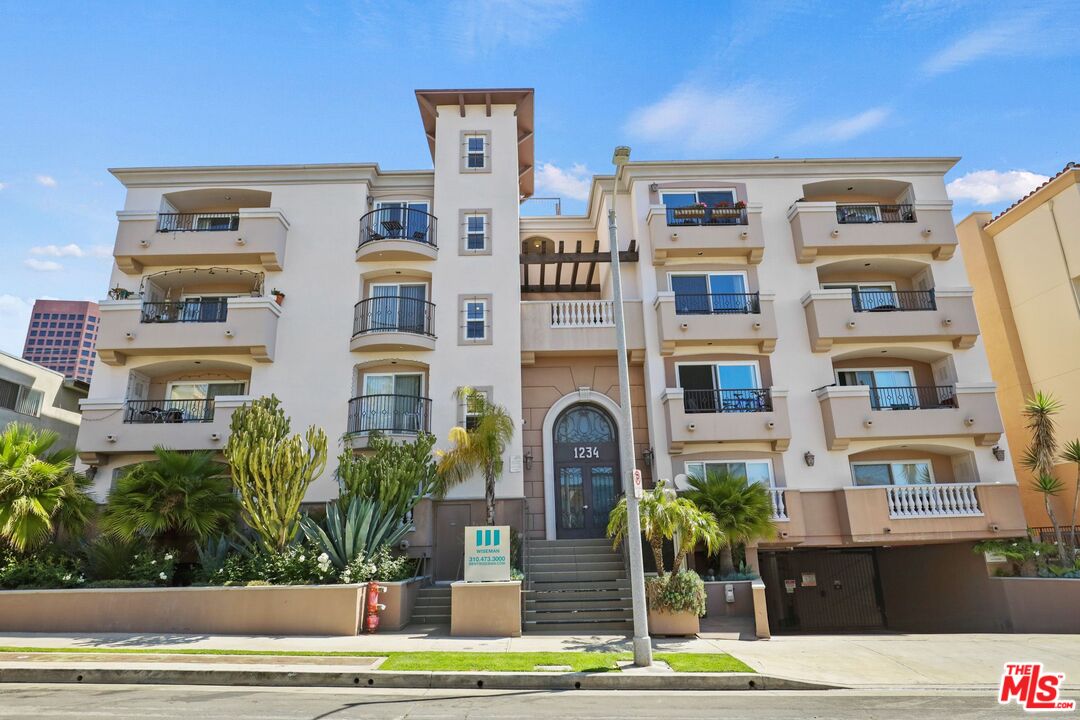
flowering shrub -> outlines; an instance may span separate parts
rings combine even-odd
[[[118,580],[125,580],[147,586],[167,586],[171,585],[175,570],[175,557],[172,551],[148,550],[133,555],[131,564],[124,578],[114,578]]]
[[[385,582],[394,582],[410,579],[413,575],[416,561],[404,556],[395,556],[388,547],[384,546],[370,556],[359,555],[347,564],[340,577],[342,583],[361,583],[375,580]]]
[[[219,569],[208,578],[208,583],[216,585],[246,585],[256,582],[274,585],[301,585],[335,583],[338,579],[329,557],[308,543],[298,543],[276,553],[261,550],[249,555],[237,553],[227,556]]]
[[[71,588],[81,586],[85,581],[82,568],[78,560],[69,555],[63,555],[44,552],[22,556],[0,550],[0,588],[7,589],[34,588]]]

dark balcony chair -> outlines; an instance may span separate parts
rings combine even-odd
[[[395,219],[391,219],[389,220],[385,220],[380,223],[383,229],[389,237],[400,237],[404,227],[401,222]]]
[[[161,422],[168,423],[183,423],[185,419],[183,411],[178,408],[169,408],[163,412]]]

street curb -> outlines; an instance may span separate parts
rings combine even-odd
[[[532,690],[748,690],[819,690],[842,689],[842,686],[807,682],[773,676],[748,673],[674,673],[662,674],[600,673],[406,672],[375,671],[371,672],[240,670],[234,669],[89,668],[85,669],[29,665],[0,668],[0,683],[144,684],[285,687],[332,687],[437,689]]]

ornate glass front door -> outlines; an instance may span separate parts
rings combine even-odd
[[[568,409],[556,421],[552,438],[554,462],[556,532],[557,538],[587,538],[604,536],[610,512],[622,494],[618,462],[618,444],[614,424],[609,416],[597,407],[583,404]]]

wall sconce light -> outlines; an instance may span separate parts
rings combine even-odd
[[[815,455],[812,452],[808,451],[804,453],[804,460],[805,464],[809,467],[813,467],[816,459]]]
[[[533,458],[532,449],[527,449],[524,455],[524,465],[526,470],[531,469],[533,462]]]
[[[999,446],[994,446],[992,449],[993,457],[998,461],[1005,461],[1005,453],[1004,449]]]
[[[654,451],[650,446],[642,451],[642,457],[644,461],[647,468],[651,470],[653,466],[654,457],[655,457]]]

